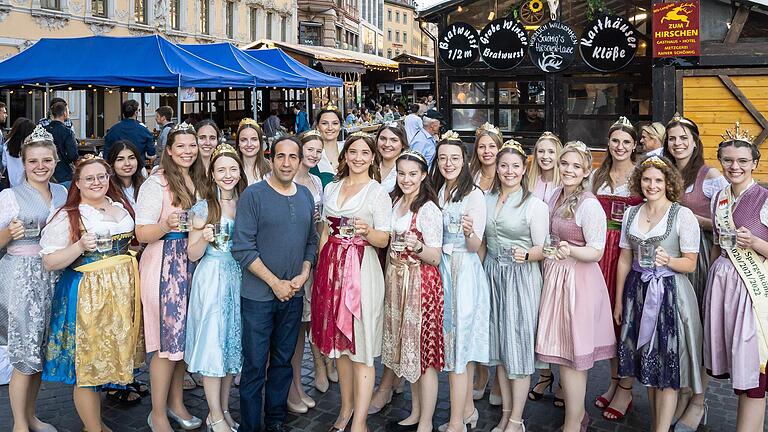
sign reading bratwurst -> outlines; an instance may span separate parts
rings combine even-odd
[[[558,21],[550,21],[540,27],[531,35],[529,51],[532,62],[543,71],[549,73],[562,71],[572,64],[575,58],[578,38],[573,29],[566,24]]]
[[[518,22],[512,18],[508,17],[495,20],[486,25],[480,33],[479,42],[480,55],[483,61],[491,68],[497,70],[507,70],[513,68],[521,63],[528,47],[528,35],[524,27]]]
[[[471,64],[478,56],[478,32],[474,27],[466,23],[456,22],[445,28],[438,38],[438,47],[440,58],[449,66],[457,68],[465,67]]]
[[[623,17],[612,15],[603,15],[587,24],[580,40],[580,50],[582,58],[586,64],[597,71],[606,72],[616,71],[628,65],[634,58],[638,44],[638,33],[634,26]]]

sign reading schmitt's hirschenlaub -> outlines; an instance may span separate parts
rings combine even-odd
[[[539,27],[531,36],[529,51],[532,63],[543,71],[548,73],[557,72],[564,70],[572,64],[575,58],[578,41],[578,37],[571,27],[564,23],[557,21],[551,21]]]
[[[507,70],[513,68],[521,63],[527,50],[529,40],[528,35],[524,27],[512,17],[498,19],[492,21],[483,28],[479,35],[479,45],[480,55],[482,59],[490,68],[498,70]]]
[[[446,27],[439,36],[438,43],[438,49],[440,57],[448,66],[459,68],[468,66],[478,57],[478,40],[479,38],[477,30],[469,24],[461,22],[456,22]]]
[[[623,17],[611,15],[603,15],[590,22],[586,25],[580,41],[580,51],[582,58],[587,65],[596,70],[603,72],[610,72],[618,70],[629,64],[635,56],[638,44],[638,33],[634,26]]]

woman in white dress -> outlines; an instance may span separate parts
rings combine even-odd
[[[323,354],[337,360],[341,398],[340,412],[331,430],[343,432],[352,417],[351,432],[365,432],[367,415],[375,381],[374,358],[380,356],[383,326],[384,278],[375,248],[387,247],[389,235],[391,200],[380,184],[378,165],[380,157],[371,135],[357,132],[346,140],[340,161],[338,179],[326,187],[323,211],[324,225],[320,243],[320,252],[313,284],[311,309],[313,340]]]
[[[544,132],[537,141],[533,149],[532,155],[534,160],[529,166],[526,176],[527,185],[534,195],[546,202],[550,199],[556,188],[560,185],[559,170],[557,160],[562,149],[562,144],[559,138],[554,134],[550,132]]]
[[[321,134],[323,146],[323,151],[320,160],[317,165],[311,172],[321,178],[324,187],[333,181],[338,170],[340,156],[344,145],[344,141],[339,141],[343,120],[342,115],[339,111],[333,104],[329,103],[319,111],[315,119],[315,127]]]
[[[490,191],[494,183],[496,168],[496,156],[502,145],[502,135],[499,129],[493,125],[487,122],[476,130],[475,139],[473,149],[469,164],[474,183],[484,192]],[[484,373],[484,377],[477,376],[483,379],[483,383],[487,385],[488,377],[487,368],[483,367]],[[485,390],[485,385],[483,385],[481,390]],[[479,396],[482,397],[482,391]]]

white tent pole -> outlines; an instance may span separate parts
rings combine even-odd
[[[257,92],[256,87],[252,87],[252,101],[253,115],[253,119],[257,121],[258,110],[257,103]]]
[[[181,106],[182,108],[181,98],[182,88],[179,86],[177,89],[177,120],[178,118],[177,124],[180,124],[182,121],[182,117]]]

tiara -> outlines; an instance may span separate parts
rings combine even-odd
[[[520,143],[513,139],[508,139],[510,140],[505,141],[502,146],[501,145],[500,151],[505,149],[508,148],[512,149],[518,152],[522,155],[525,156],[526,154],[522,147]]]
[[[741,129],[740,121],[736,121],[733,129],[726,129],[725,134],[720,134],[724,141],[742,141],[754,146],[755,137],[749,134],[748,129]]]
[[[655,167],[660,168],[668,167],[668,166],[664,161],[663,159],[656,155],[654,155],[645,159],[641,164],[641,166],[646,166],[651,165]]]
[[[589,151],[586,145],[586,144],[581,141],[571,141],[566,144],[565,148],[573,148],[579,151],[586,153],[590,152]]]
[[[618,120],[611,126],[611,128],[616,127],[626,127],[634,130],[634,127],[631,122],[628,118],[624,116],[620,116]]]
[[[218,145],[214,150],[211,157],[211,160],[215,159],[218,155],[223,154],[230,154],[237,155],[237,152],[234,147],[229,144],[225,143],[221,143],[223,144]]]
[[[360,137],[373,139],[373,135],[368,133],[361,130],[352,133],[348,136],[353,137]]]
[[[89,153],[87,153],[79,158],[75,163],[76,168],[77,167],[84,163],[88,161],[95,160],[104,160],[101,156]]]
[[[493,125],[488,122],[485,122],[481,127],[477,129],[476,134],[476,135],[483,132],[483,131],[496,134],[496,135],[501,136],[501,133],[499,129]]]
[[[678,123],[685,124],[694,128],[698,131],[698,129],[697,125],[690,120],[682,116],[681,116],[679,112],[675,112],[675,113],[672,118],[667,124],[667,126],[670,124],[677,122]]]
[[[53,138],[52,134],[48,132],[45,128],[38,124],[34,129],[32,133],[25,138],[23,142],[24,145],[29,144],[35,142],[44,142],[46,141],[53,142]]]
[[[313,129],[305,131],[302,135],[302,138],[310,136],[322,137],[321,133],[318,130],[314,129]]]
[[[192,125],[185,122],[183,122],[173,127],[172,132],[190,132],[194,133],[195,131],[194,127]]]
[[[457,141],[461,141],[461,140],[458,133],[452,130],[449,130],[443,134],[440,138],[440,141],[444,141],[448,140],[448,141],[452,140]]]
[[[428,165],[428,164],[425,158],[420,152],[413,150],[406,150],[401,153],[398,157],[398,159],[399,159],[406,156],[411,156],[416,158],[422,162],[426,165]]]
[[[326,105],[322,107],[321,111],[339,111],[337,107],[332,103],[334,102],[329,101]]]
[[[238,129],[239,130],[246,126],[251,126],[256,128],[260,130],[260,126],[259,125],[254,119],[248,118],[244,118],[239,122]]]

